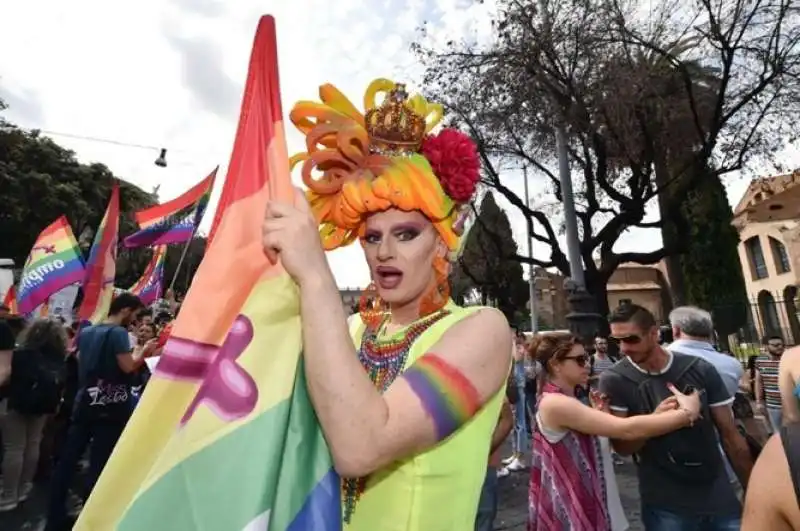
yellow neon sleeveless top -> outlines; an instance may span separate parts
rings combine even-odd
[[[349,523],[344,525],[344,531],[468,531],[474,529],[479,498],[486,472],[492,435],[498,421],[504,390],[500,389],[470,421],[449,437],[427,451],[391,465],[371,475]],[[410,348],[403,370],[409,367],[432,347],[452,325],[481,308],[477,307],[462,308],[450,302],[447,308],[451,313],[434,324],[419,337]],[[357,314],[349,327],[355,344],[359,347],[365,326]],[[393,335],[387,336],[386,341],[402,334],[402,330]]]

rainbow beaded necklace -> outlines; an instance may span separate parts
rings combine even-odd
[[[449,310],[442,309],[411,324],[404,330],[400,336],[394,335],[383,340],[379,337],[389,318],[388,314],[376,328],[368,327],[364,332],[358,354],[359,360],[375,386],[381,393],[385,392],[401,373],[406,362],[411,347],[418,337],[437,322],[451,313]],[[342,483],[343,517],[345,522],[349,523],[358,501],[366,488],[367,478],[343,478]]]

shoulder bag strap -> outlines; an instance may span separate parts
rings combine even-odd
[[[94,380],[98,380],[97,374],[98,374],[100,365],[104,359],[102,355],[103,354],[108,343],[109,337],[113,329],[113,326],[110,326],[105,332],[100,343],[100,357],[95,364],[92,369],[87,372],[87,382]],[[79,351],[78,362],[80,365],[80,353]]]

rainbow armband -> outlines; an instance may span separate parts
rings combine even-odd
[[[473,417],[480,408],[480,397],[475,387],[462,372],[436,354],[427,353],[420,358],[401,375],[421,401],[425,410],[434,422],[438,441],[445,439]]]

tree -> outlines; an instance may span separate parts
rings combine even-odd
[[[462,297],[472,289],[478,292],[484,304],[491,303],[503,312],[512,324],[518,323],[525,318],[528,289],[524,279],[521,262],[508,258],[517,254],[518,250],[507,215],[497,204],[492,193],[488,191],[483,197],[473,225],[467,234],[463,252],[451,276],[452,283],[461,293],[456,295]]]
[[[595,296],[600,314],[607,313],[606,283],[615,269],[623,262],[655,263],[663,258],[685,252],[690,230],[688,222],[675,225],[676,236],[653,252],[617,252],[614,248],[621,235],[633,227],[660,229],[702,182],[743,168],[750,160],[770,160],[776,150],[795,138],[791,117],[800,109],[800,27],[797,9],[788,1],[711,0],[691,3],[666,0],[649,4],[651,16],[643,19],[637,7],[610,0],[498,0],[499,10],[494,22],[496,37],[489,46],[451,41],[444,50],[417,45],[416,49],[426,68],[424,84],[428,98],[444,103],[450,112],[452,122],[470,132],[477,142],[484,169],[483,182],[508,199],[526,217],[533,238],[551,248],[550,259],[514,254],[513,259],[570,274],[568,260],[557,239],[560,229],[560,212],[552,208],[532,208],[512,191],[502,177],[507,170],[524,166],[536,171],[547,186],[551,206],[563,203],[554,144],[554,126],[560,122],[565,126],[576,197],[580,247],[588,290]],[[646,221],[646,207],[662,196],[661,220]]]
[[[66,214],[77,238],[86,230],[95,231],[105,211],[115,177],[103,164],[80,164],[72,153],[35,131],[29,132],[18,129],[0,118],[0,195],[3,199],[3,207],[0,211],[0,256],[13,259],[17,265],[23,264],[38,234],[61,214]],[[120,233],[123,237],[137,229],[132,213],[155,203],[155,198],[132,184],[120,180]],[[138,278],[147,263],[146,253],[121,252],[117,272],[124,278]]]
[[[686,288],[686,303],[712,311],[715,326],[722,342],[727,342],[727,335],[734,333],[746,322],[749,309],[744,280],[738,254],[739,235],[732,223],[733,215],[722,183],[717,179],[704,179],[690,194],[681,209],[684,217],[692,222],[690,226],[690,243],[687,254],[680,256],[680,265]]]

